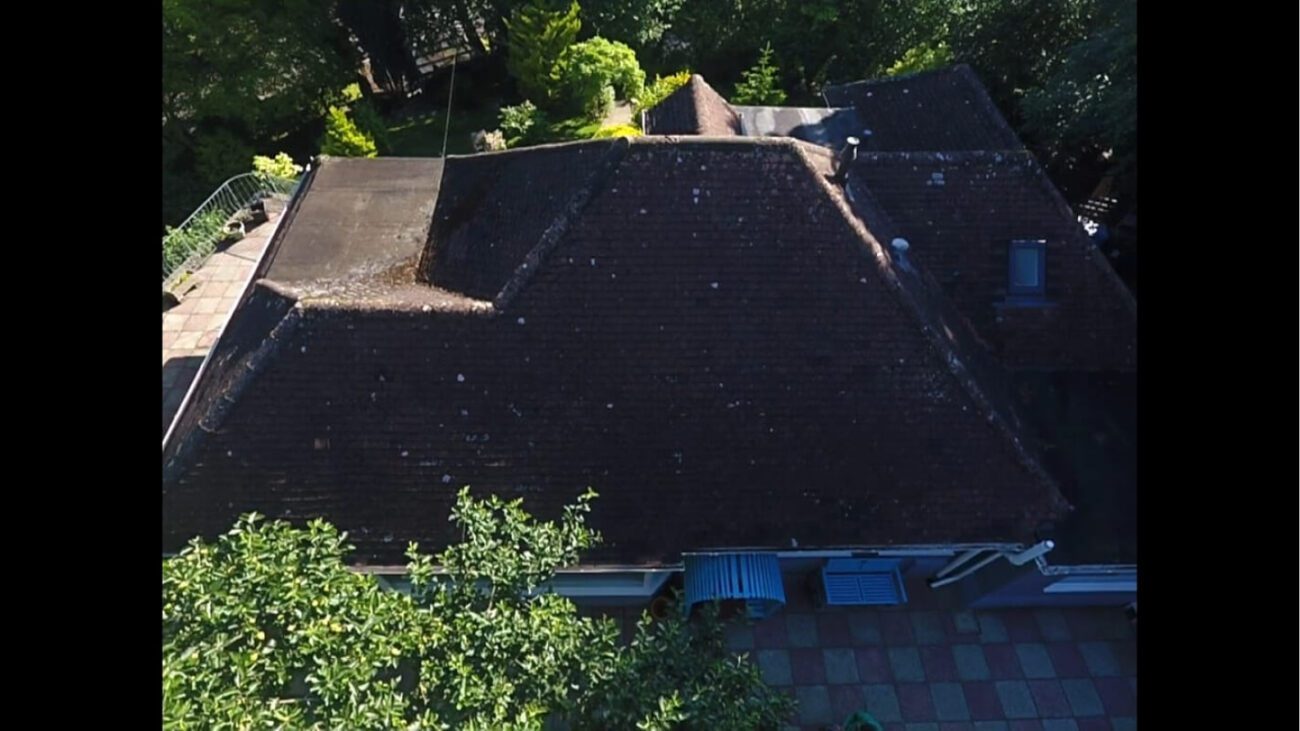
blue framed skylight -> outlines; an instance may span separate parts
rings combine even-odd
[[[1042,300],[1045,295],[1045,274],[1046,240],[1016,240],[1011,242],[1009,252],[1008,293],[1009,299],[1030,300]]]

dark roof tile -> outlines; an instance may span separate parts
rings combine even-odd
[[[739,117],[727,102],[700,75],[694,74],[687,83],[645,113],[645,133],[656,135],[681,135],[732,136],[741,134],[741,125]]]
[[[968,65],[961,65],[904,76],[827,86],[823,94],[829,106],[853,106],[863,128],[871,131],[870,137],[864,136],[863,149],[877,151],[1020,150],[1023,145],[992,102],[985,89]]]
[[[274,345],[253,347],[264,355],[226,361],[242,381],[236,392],[216,370],[206,375],[216,399],[227,399],[185,456],[165,447],[165,541],[172,548],[196,534],[213,535],[247,509],[295,519],[324,516],[348,531],[364,563],[398,563],[410,539],[432,550],[452,540],[446,517],[459,485],[524,499],[525,506],[548,518],[589,485],[602,493],[592,520],[608,539],[594,560],[622,564],[670,564],[683,550],[720,547],[848,546],[1029,540],[1036,525],[1063,512],[1065,501],[1013,434],[926,307],[827,177],[832,162],[819,148],[791,141],[642,138],[616,146],[581,142],[566,150],[600,150],[609,168],[585,200],[559,211],[561,236],[524,254],[541,254],[530,278],[508,298],[440,310],[403,304],[416,282],[373,281],[389,295],[303,297],[284,312]],[[494,247],[481,266],[507,273],[527,246]],[[488,188],[477,201],[512,200]],[[268,328],[241,309],[252,333]],[[557,152],[520,150],[519,160]]]
[[[1010,368],[1065,370],[1133,370],[1136,360],[1136,303],[1029,152],[917,153],[860,153],[849,174],[849,185],[856,194],[866,190],[911,246],[910,254],[934,276],[947,296],[991,350]],[[1009,244],[1014,239],[1046,239],[1046,306],[1008,306]]]

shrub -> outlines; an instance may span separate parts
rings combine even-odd
[[[778,67],[772,62],[773,51],[769,42],[762,49],[758,63],[750,69],[742,72],[743,80],[737,85],[730,101],[735,104],[748,105],[778,105],[785,101],[787,94],[780,88]]]
[[[641,135],[641,130],[636,126],[627,124],[602,127],[591,137],[595,139],[619,137],[635,137]]]
[[[363,97],[359,82],[354,82],[344,87],[340,93],[340,96],[343,103],[348,104],[358,101]]]
[[[391,143],[386,122],[372,104],[367,100],[361,100],[353,103],[349,106],[349,111],[358,129],[363,133],[371,137],[379,153],[391,153]]]
[[[908,49],[901,58],[885,70],[884,76],[892,76],[913,73],[949,66],[953,60],[952,52],[945,42],[941,42],[935,45],[924,44]]]
[[[666,77],[657,75],[653,83],[645,87],[642,91],[633,101],[633,119],[639,122],[642,112],[650,109],[657,105],[674,92],[689,82],[692,72],[684,70]]]
[[[644,86],[645,76],[632,49],[623,43],[594,37],[568,49],[560,62],[559,71],[568,111],[584,114],[589,119],[598,119],[606,115],[614,99],[631,99],[640,94]]]
[[[211,251],[225,236],[225,226],[226,218],[219,210],[211,210],[193,217],[184,229],[168,227],[162,241],[163,257],[163,265],[166,270],[170,271],[181,264],[195,251]]]
[[[525,101],[518,105],[500,108],[499,127],[506,140],[508,146],[515,146],[523,142],[530,141],[536,138],[543,133],[548,122],[546,115],[530,101]]]
[[[560,97],[559,64],[567,49],[574,44],[581,26],[579,5],[575,0],[563,11],[550,10],[542,0],[534,0],[515,10],[507,22],[508,42],[507,68],[525,98],[535,99],[548,107]]]
[[[344,110],[338,107],[330,107],[326,117],[326,132],[321,148],[322,154],[344,157],[377,157],[377,149],[373,138],[360,130],[354,122],[349,118]]]
[[[303,166],[295,164],[291,157],[286,153],[280,152],[273,158],[265,156],[253,156],[253,171],[259,175],[288,180],[296,180],[303,171]]]

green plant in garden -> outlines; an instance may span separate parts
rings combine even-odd
[[[375,577],[348,569],[346,536],[320,520],[301,528],[249,515],[213,543],[196,540],[163,565],[163,728],[526,729],[540,731],[548,718],[567,720],[574,729],[618,728],[775,729],[792,708],[789,698],[766,688],[752,663],[726,653],[715,611],[693,625],[678,616],[655,625],[644,617],[631,647],[620,648],[613,622],[580,617],[571,601],[543,589],[558,568],[571,565],[600,537],[584,524],[594,492],[584,495],[555,522],[538,522],[515,501],[471,498],[467,489],[461,491],[451,515],[464,538],[434,558],[408,548],[411,591],[406,593],[383,589]]]
[[[515,78],[524,97],[535,100],[545,108],[557,100],[561,92],[559,64],[563,55],[575,42],[581,28],[580,9],[576,0],[561,9],[554,8],[554,3],[543,0],[532,0],[515,10],[505,24],[508,29],[507,66],[509,73]]]
[[[345,86],[340,93],[340,98],[343,103],[348,104],[361,100],[362,96],[362,91],[358,82],[354,82]]]
[[[537,136],[547,125],[546,115],[542,112],[530,101],[526,100],[519,105],[502,107],[499,112],[499,127],[506,139],[509,146],[514,146],[524,141],[530,140]]]
[[[597,36],[569,47],[560,60],[558,72],[569,111],[582,114],[589,119],[600,119],[606,115],[614,99],[628,100],[638,96],[644,87],[645,76],[632,49],[623,43],[608,40]]]
[[[281,152],[272,157],[264,156],[253,156],[253,171],[261,176],[286,180],[296,180],[303,171],[303,166],[297,165],[287,153]]]
[[[348,111],[357,128],[372,139],[379,153],[387,154],[391,152],[392,146],[387,123],[372,103],[366,99],[360,99],[349,104]]]
[[[164,270],[171,271],[181,264],[192,254],[197,251],[212,251],[226,236],[225,228],[226,216],[218,210],[211,210],[192,217],[184,228],[176,228],[168,227],[162,241]]]
[[[650,728],[714,730],[729,729],[778,729],[796,708],[790,696],[769,689],[762,680],[759,669],[744,656],[735,656],[726,649],[724,624],[719,619],[717,604],[704,605],[696,618],[689,622],[677,606],[671,608],[664,619],[656,621],[643,613],[632,642],[606,674],[588,687],[572,724],[578,730]]]
[[[326,129],[321,148],[322,154],[344,157],[377,157],[377,148],[373,137],[360,130],[355,123],[341,107],[330,107],[326,117]]]
[[[688,83],[691,77],[691,71],[685,70],[668,76],[656,76],[654,82],[644,87],[642,91],[633,101],[633,119],[639,122],[641,113],[656,106],[675,91]]]
[[[953,56],[950,48],[944,41],[936,44],[924,44],[908,49],[901,58],[886,69],[884,76],[894,76],[919,72],[944,67],[953,63]]]
[[[619,137],[633,137],[640,136],[642,133],[639,127],[631,124],[625,124],[602,127],[596,131],[592,138],[597,139]]]
[[[785,101],[787,95],[780,87],[779,70],[772,60],[773,51],[770,42],[762,48],[757,65],[741,73],[744,79],[737,85],[730,101],[735,104],[748,105],[779,105]]]

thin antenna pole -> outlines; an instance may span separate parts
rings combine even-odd
[[[459,48],[453,46],[453,63],[449,88],[448,102],[441,157],[445,159],[449,133],[450,119],[454,89],[456,66],[459,53]]]

